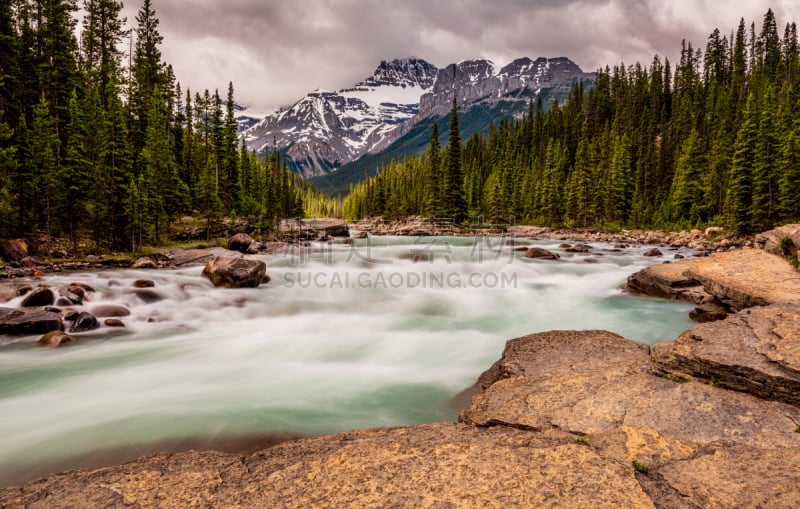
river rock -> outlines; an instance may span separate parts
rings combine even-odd
[[[55,295],[51,288],[43,287],[39,287],[30,292],[21,303],[21,307],[41,307],[53,305],[55,301]]]
[[[797,254],[797,250],[800,246],[800,224],[790,224],[756,235],[755,239],[755,243],[767,252],[774,255],[785,256],[791,254]],[[784,253],[781,244],[782,239],[788,237],[791,241],[789,248],[789,252]]]
[[[245,233],[237,233],[230,238],[228,242],[228,249],[233,251],[237,251],[243,253],[247,253],[250,247],[254,243],[254,239],[249,235]]]
[[[39,334],[44,334],[56,330],[63,330],[63,326],[62,319],[60,314],[40,309],[24,309],[0,308],[0,334],[18,335]]]
[[[533,259],[542,259],[553,260],[561,258],[558,254],[542,248],[536,247],[531,247],[526,250],[525,257]]]
[[[131,268],[136,269],[154,269],[158,267],[156,261],[149,257],[141,257],[132,264]]]
[[[148,288],[137,288],[131,291],[131,293],[135,294],[139,299],[148,304],[157,302],[163,300],[164,296],[158,292]]]
[[[81,312],[76,318],[69,330],[69,332],[87,332],[95,329],[99,327],[99,324],[95,316],[88,312]]]
[[[68,287],[64,288],[60,288],[58,291],[59,296],[59,300],[66,299],[66,306],[73,305],[81,305],[83,301],[84,293],[83,289],[79,287],[71,288]],[[71,291],[74,289],[75,291]]]
[[[38,342],[39,345],[48,347],[55,348],[59,347],[74,340],[75,339],[71,336],[62,331],[58,330],[56,331],[52,331],[46,334],[39,339]]]
[[[657,366],[663,372],[684,376],[712,379],[730,389],[752,393],[762,398],[781,401],[800,406],[800,304],[783,304],[750,309],[730,316],[725,320],[700,325],[686,332],[675,341],[656,345],[653,354]]]
[[[18,262],[29,256],[29,253],[27,244],[24,240],[18,239],[4,239],[0,241],[0,258],[4,258],[8,261],[14,261]]]
[[[90,311],[95,317],[102,318],[110,317],[115,318],[129,316],[131,313],[129,309],[121,305],[107,304],[103,304],[92,307]]]
[[[151,280],[145,279],[138,279],[134,281],[133,286],[136,288],[150,288],[155,287],[155,282]]]
[[[577,244],[572,246],[571,246],[564,249],[565,252],[572,253],[587,253],[591,250],[591,246],[584,244]]]
[[[256,287],[261,284],[266,274],[266,265],[263,261],[243,258],[219,257],[207,264],[203,271],[203,275],[211,281],[214,286],[219,287],[233,288],[250,287]]]
[[[657,248],[653,248],[648,250],[643,253],[643,256],[648,257],[659,257],[663,256],[663,255],[662,251]]]
[[[104,320],[104,325],[108,327],[121,328],[125,327],[125,324],[121,320],[113,318],[109,318]]]

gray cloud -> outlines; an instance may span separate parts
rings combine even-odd
[[[709,33],[716,27],[728,34],[742,17],[759,25],[766,10],[772,6],[780,24],[800,18],[800,5],[794,0],[549,0],[295,0],[291,1],[227,0],[156,0],[152,3],[160,20],[164,59],[172,64],[180,82],[194,90],[224,88],[233,80],[238,101],[266,111],[292,103],[314,88],[336,89],[354,84],[369,75],[380,60],[417,55],[440,66],[470,58],[483,57],[502,65],[520,56],[568,56],[586,70],[619,63],[650,62],[656,53],[674,59],[684,38],[702,48]],[[125,7],[131,24],[141,2],[131,2]]]

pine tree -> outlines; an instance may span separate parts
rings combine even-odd
[[[158,87],[154,91],[147,123],[148,127],[144,146],[141,153],[141,179],[139,185],[149,199],[142,205],[146,222],[151,222],[154,227],[155,240],[158,242],[162,233],[162,221],[166,219],[167,227],[175,215],[187,207],[188,197],[188,189],[178,176],[174,155],[168,143],[168,123],[166,107]]]
[[[85,203],[88,198],[86,191],[90,183],[90,162],[87,158],[85,147],[87,136],[85,121],[78,101],[77,94],[73,92],[68,109],[70,120],[66,127],[67,144],[63,163],[57,176],[63,199],[62,217],[65,222],[73,252],[77,250],[77,233],[85,215]]]
[[[762,102],[752,174],[752,195],[750,209],[751,226],[757,231],[764,231],[770,229],[777,218],[778,200],[778,179],[777,172],[779,153],[779,144],[777,136],[775,121],[776,113],[776,98],[771,85],[767,90]]]
[[[427,177],[425,183],[425,202],[424,213],[428,216],[435,217],[443,215],[443,200],[442,191],[444,179],[441,170],[441,160],[440,156],[441,150],[439,140],[438,124],[434,121],[431,131],[431,136],[426,159],[426,171]]]
[[[690,135],[684,143],[677,161],[675,175],[673,180],[670,200],[672,212],[672,218],[679,221],[683,220],[693,224],[700,220],[705,196],[705,192],[703,188],[703,171],[707,168],[706,157],[706,152],[702,144],[699,133],[695,130]]]
[[[222,142],[222,161],[225,185],[225,189],[223,194],[227,203],[228,211],[241,212],[241,185],[239,173],[239,164],[237,152],[237,135],[238,125],[236,121],[234,110],[234,91],[233,84],[229,82],[226,104],[226,111],[224,123],[224,132]]]
[[[737,231],[741,233],[748,233],[752,231],[752,223],[750,214],[752,201],[752,184],[755,154],[755,149],[758,137],[758,120],[757,101],[755,94],[751,93],[748,98],[743,123],[737,134],[732,163],[729,194],[728,200],[730,205],[730,216],[731,222]]]
[[[16,168],[16,147],[6,145],[13,137],[14,132],[3,119],[3,111],[0,109],[0,178],[0,211],[0,237],[5,236],[10,236],[13,230],[13,223],[12,218],[13,214],[12,201],[12,196],[13,188],[11,184],[11,175]]]
[[[37,205],[42,216],[40,220],[45,229],[48,240],[53,232],[53,225],[55,218],[55,213],[59,198],[57,194],[60,188],[57,176],[59,168],[59,156],[60,142],[53,117],[51,116],[47,100],[42,96],[34,111],[34,118],[31,133],[31,166],[34,170],[33,181],[39,195],[37,200],[25,206]]]
[[[163,88],[167,83],[164,65],[162,61],[159,46],[164,41],[158,30],[159,21],[152,7],[151,0],[145,0],[136,17],[137,26],[135,30],[136,40],[131,71],[132,81],[129,86],[130,106],[133,122],[130,129],[132,148],[137,157],[144,144],[144,139],[147,129],[147,116],[151,106],[150,102],[156,87]]]
[[[109,95],[118,95],[117,85],[122,82],[122,54],[119,47],[123,39],[129,35],[129,31],[124,28],[127,18],[120,16],[123,6],[121,1],[113,0],[84,0],[84,8],[85,13],[81,35],[82,63],[86,79],[99,93],[104,110],[108,109]]]
[[[450,115],[450,124],[448,142],[446,154],[446,170],[444,184],[443,198],[447,215],[457,222],[463,221],[466,217],[466,207],[463,190],[462,151],[462,145],[458,118],[457,101],[454,97]]]

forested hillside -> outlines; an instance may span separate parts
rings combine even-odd
[[[800,219],[800,55],[796,25],[788,22],[781,38],[772,10],[765,14],[760,29],[743,21],[729,36],[715,29],[708,38],[704,52],[683,41],[677,66],[656,56],[650,65],[621,65],[599,71],[595,87],[586,90],[577,82],[563,107],[556,104],[547,112],[533,103],[523,119],[499,122],[486,136],[473,135],[462,149],[457,127],[457,109],[454,103],[450,142],[443,150],[434,131],[429,149],[424,155],[390,163],[377,176],[352,187],[344,205],[346,217],[419,214],[465,220],[499,222],[512,221],[545,225],[680,228],[711,223],[725,224],[742,233],[768,229],[776,223]]]
[[[210,221],[225,215],[245,215],[267,227],[282,217],[303,216],[303,199],[322,206],[326,202],[292,173],[286,170],[276,153],[259,159],[238,145],[232,84],[223,100],[218,91],[183,92],[170,66],[162,60],[157,16],[149,0],[145,0],[135,20],[134,31],[126,29],[126,20],[121,17],[122,2],[113,0],[85,0],[79,41],[76,0],[13,0],[0,3],[0,236],[24,236],[36,232],[70,237],[74,246],[79,238],[90,239],[94,249],[129,248],[160,242],[166,238],[169,223],[189,212]],[[130,47],[130,55],[120,49]]]

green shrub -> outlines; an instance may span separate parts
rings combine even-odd
[[[779,248],[784,256],[790,256],[794,254],[796,257],[795,250],[795,245],[791,238],[785,235],[779,242]]]
[[[633,460],[632,465],[636,471],[641,473],[644,474],[648,474],[651,467],[647,464],[641,463],[637,460]]]

